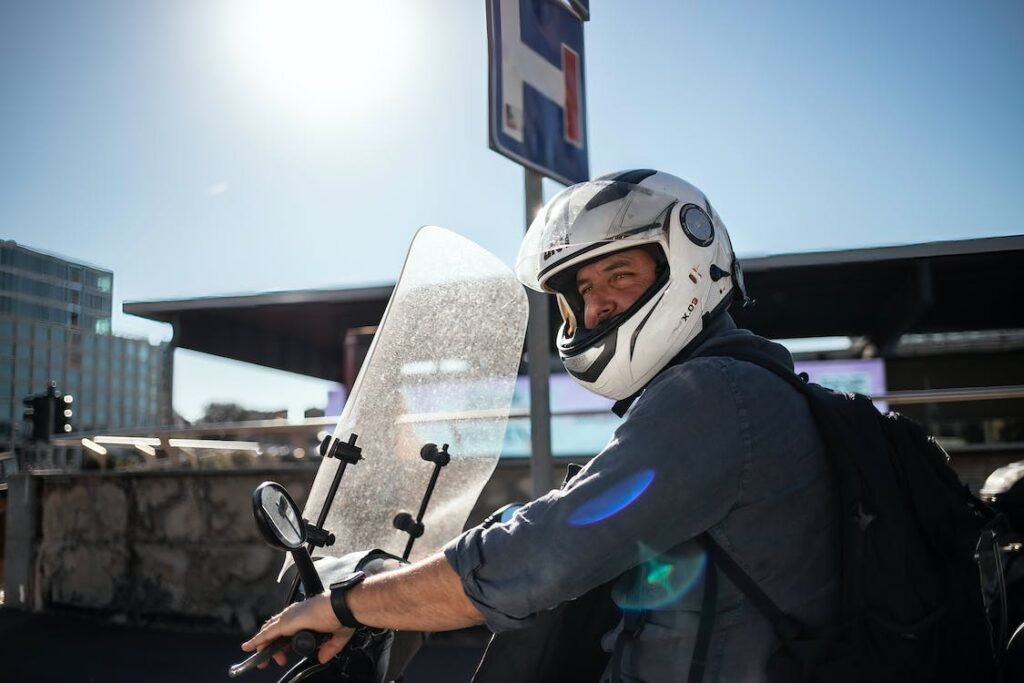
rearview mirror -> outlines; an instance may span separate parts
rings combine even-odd
[[[303,546],[306,541],[306,532],[305,525],[301,517],[301,512],[284,487],[279,483],[268,481],[259,485],[254,491],[252,500],[254,516],[259,530],[268,544],[281,550],[295,550]]]

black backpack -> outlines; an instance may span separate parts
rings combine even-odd
[[[842,513],[841,576],[837,625],[824,633],[808,632],[799,622],[785,614],[708,534],[703,535],[711,559],[772,623],[783,645],[769,663],[769,681],[889,682],[942,681],[979,683],[1000,680],[1001,655],[1010,634],[1006,618],[1006,589],[1002,579],[1007,540],[1012,534],[1004,519],[972,494],[949,465],[948,455],[916,422],[896,413],[880,414],[868,397],[832,391],[810,382],[779,363],[745,353],[743,348],[716,347],[707,354],[755,363],[782,378],[805,397],[835,467]],[[708,642],[699,637],[691,683],[701,675]],[[702,615],[701,632],[710,632],[713,609]]]

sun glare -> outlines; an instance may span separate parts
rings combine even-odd
[[[281,106],[310,121],[351,123],[354,116],[368,113],[391,97],[400,83],[403,63],[410,53],[414,21],[406,7],[399,11],[394,4],[347,0],[259,0],[238,3],[233,7],[229,38],[231,50],[238,60],[246,78],[268,102]]]

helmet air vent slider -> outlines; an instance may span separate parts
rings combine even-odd
[[[716,282],[723,278],[728,277],[731,275],[729,272],[722,269],[718,266],[714,264],[710,264],[709,273],[712,281]]]

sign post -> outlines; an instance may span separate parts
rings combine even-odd
[[[489,59],[489,141],[491,149],[523,165],[527,230],[543,204],[542,181],[543,175],[568,185],[589,179],[583,64],[583,30],[581,19],[589,18],[589,1],[575,0],[572,12],[557,0],[487,0]],[[532,492],[537,497],[553,487],[550,428],[549,367],[550,332],[547,295],[529,291],[530,315],[527,334],[527,363],[530,379],[531,459]]]
[[[534,290],[527,290],[529,306],[529,317],[527,329],[527,367],[529,371],[531,443],[531,487],[534,497],[540,497],[554,486],[550,428],[550,356],[549,352],[550,336],[548,295]],[[527,229],[543,205],[541,174],[531,169],[525,168],[525,189]]]

